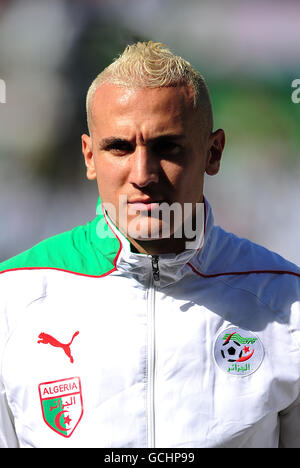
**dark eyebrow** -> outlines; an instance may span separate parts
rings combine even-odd
[[[101,150],[108,149],[114,145],[131,145],[132,143],[128,140],[122,138],[116,137],[106,137],[108,138],[103,138],[99,143],[99,149]],[[184,139],[184,135],[180,134],[164,134],[166,135],[161,135],[157,137],[152,138],[147,141],[147,144],[153,145],[163,143],[163,142],[174,141],[182,140]]]
[[[130,142],[128,140],[120,138],[114,137],[103,138],[99,143],[99,149],[104,150],[102,149],[107,149],[114,145],[125,144],[130,144]]]
[[[173,141],[182,140],[184,139],[184,135],[178,134],[167,134],[165,135],[161,135],[157,137],[150,139],[147,141],[151,144],[160,143],[166,141]]]

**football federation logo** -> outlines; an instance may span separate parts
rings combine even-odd
[[[39,384],[39,392],[43,417],[46,424],[54,431],[58,434],[67,438],[71,436],[82,418],[83,412],[83,407],[81,385],[79,377],[72,378],[49,382]]]
[[[245,376],[249,375],[256,371],[262,362],[264,355],[264,350],[261,342],[258,337],[251,332],[237,327],[230,327],[219,334],[215,342],[214,349],[214,357],[217,364],[221,369],[227,373],[234,375]]]

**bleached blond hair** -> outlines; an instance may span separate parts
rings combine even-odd
[[[208,88],[202,75],[192,67],[190,63],[179,56],[174,55],[168,48],[161,43],[150,42],[138,42],[132,45],[128,45],[120,56],[116,59],[95,78],[88,91],[86,99],[87,123],[90,131],[92,119],[92,106],[94,95],[101,84],[108,83],[129,88],[154,88],[172,86],[176,86],[184,84],[191,86],[194,92],[194,107],[202,110],[205,116],[205,122],[208,130],[212,131],[213,121],[212,107]]]

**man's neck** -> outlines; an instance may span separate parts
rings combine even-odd
[[[172,253],[174,254],[178,254],[184,251],[186,247],[185,248],[186,243],[186,239],[166,238],[162,239],[148,240],[146,241],[133,239],[129,237],[128,239],[131,244],[131,248],[132,252],[140,253],[150,255],[155,255],[168,254]]]

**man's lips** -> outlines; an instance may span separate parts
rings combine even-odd
[[[128,206],[134,210],[139,211],[148,211],[155,210],[159,209],[159,205],[165,200],[159,199],[146,198],[142,199],[141,198],[139,199],[135,199],[128,202]]]

